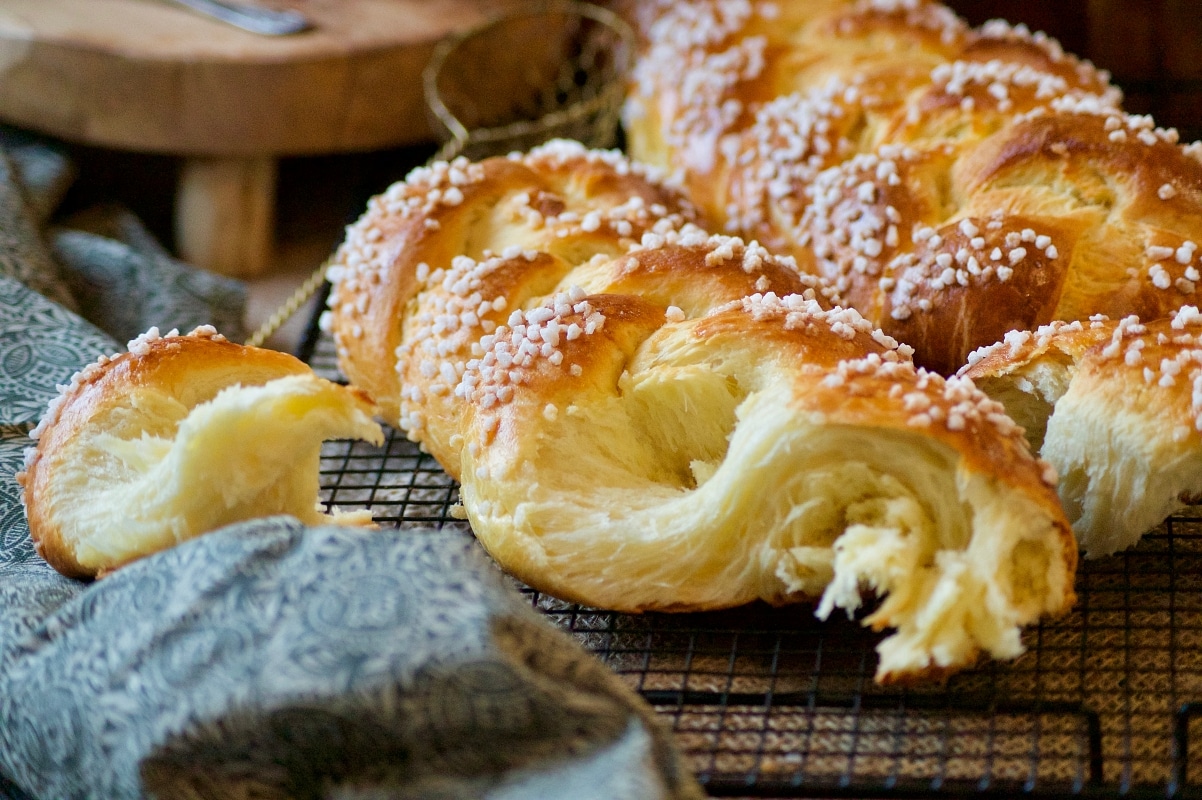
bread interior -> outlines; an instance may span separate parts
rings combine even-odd
[[[1021,653],[1019,626],[1062,607],[1071,594],[1064,544],[1048,511],[997,477],[968,469],[955,449],[921,432],[841,420],[838,414],[800,409],[788,380],[772,376],[772,365],[659,353],[657,369],[623,375],[618,396],[564,408],[544,432],[530,437],[513,460],[481,459],[483,480],[466,480],[463,497],[478,537],[505,567],[536,587],[589,605],[633,611],[720,608],[760,599],[774,604],[817,599],[820,618],[839,607],[854,615],[867,591],[884,598],[864,624],[896,631],[881,643],[879,677],[890,680],[934,669],[964,667],[982,650],[1001,658]]]
[[[381,430],[358,403],[350,402],[347,389],[309,374],[278,378],[260,386],[229,386],[208,399],[206,391],[184,399],[160,388],[139,387],[102,409],[56,458],[55,522],[79,564],[90,569],[108,569],[230,523],[273,514],[290,514],[311,525],[333,519],[318,508],[320,444],[326,439],[348,437],[381,441]],[[362,523],[366,519],[350,517],[342,521]]]

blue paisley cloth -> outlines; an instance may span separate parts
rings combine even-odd
[[[72,174],[69,161],[53,144],[4,130],[0,134],[0,797],[12,800],[90,798],[292,798],[444,800],[649,800],[703,797],[654,711],[611,671],[531,608],[464,531],[421,529],[362,532],[333,527],[305,527],[291,517],[273,517],[230,526],[129,565],[98,582],[86,583],[62,577],[36,555],[15,481],[31,431],[50,400],[75,371],[151,326],[186,329],[208,322],[238,339],[246,293],[240,283],[198,271],[173,259],[127,211],[102,209],[56,224],[52,212]]]

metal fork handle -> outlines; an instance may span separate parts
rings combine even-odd
[[[285,35],[299,32],[309,29],[311,25],[308,19],[298,12],[289,10],[276,10],[246,5],[225,0],[174,0],[174,2],[206,15],[223,21],[248,31],[264,35]]]

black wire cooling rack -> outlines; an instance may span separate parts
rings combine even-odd
[[[1168,521],[1125,554],[1083,562],[1077,578],[1078,603],[1073,613],[1026,630],[1027,653],[1011,663],[986,662],[937,686],[886,689],[872,683],[879,636],[848,620],[817,621],[809,608],[753,606],[719,613],[627,615],[584,608],[526,589],[533,604],[625,679],[668,720],[687,759],[710,796],[756,798],[837,797],[1202,797],[1202,610],[1202,508],[1192,508]],[[431,524],[471,532],[466,523],[451,517],[458,496],[456,483],[402,435],[391,431],[383,447],[347,442],[327,443],[322,462],[323,497],[331,506],[368,508],[383,525]],[[325,377],[339,378],[331,341],[312,325],[301,354]]]

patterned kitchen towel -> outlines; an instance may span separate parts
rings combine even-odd
[[[231,526],[129,565],[96,583],[69,580],[48,567],[32,546],[14,474],[21,469],[29,432],[60,385],[87,362],[120,349],[108,334],[26,285],[30,268],[53,269],[50,258],[24,259],[43,246],[32,213],[18,206],[16,217],[0,213],[0,797],[42,800],[153,798],[374,798],[526,800],[647,800],[703,797],[654,711],[613,673],[538,614],[501,577],[468,534],[449,530],[353,531],[335,527],[306,528],[290,517],[274,517]],[[19,186],[0,199],[23,197]]]
[[[135,215],[113,204],[90,209],[53,226],[48,225],[75,172],[64,149],[56,143],[12,127],[0,126],[0,275],[16,279],[66,308],[74,310],[118,341],[125,342],[150,328],[190,330],[201,324],[211,324],[233,341],[245,339],[246,286],[240,281],[191,267],[173,258],[143,227]]]
[[[16,176],[17,186],[25,200],[25,208],[37,224],[41,226],[48,221],[63,199],[75,178],[75,167],[63,147],[31,133],[6,125],[0,125],[0,149],[4,150]]]
[[[69,586],[39,567],[20,595],[7,585],[0,591],[0,769],[35,798],[315,798],[334,797],[651,799],[699,796],[653,713],[611,672],[535,613],[496,573],[469,536],[451,531],[356,531],[334,526],[307,529],[291,518],[268,518],[225,528],[124,568],[91,586]]]
[[[67,192],[75,176],[74,165],[61,146],[25,131],[0,124],[0,146],[7,154],[15,172],[17,185],[22,192],[26,208],[38,225],[44,225],[56,210]]]
[[[76,301],[81,315],[120,342],[127,342],[155,325],[164,331],[173,327],[185,332],[209,323],[232,341],[245,340],[244,312],[248,298],[244,282],[194,268],[173,258],[145,228],[134,214],[120,206],[106,205],[72,216],[50,234],[51,248],[65,281]]]
[[[31,210],[26,198],[26,191],[19,182],[17,170],[5,151],[0,147],[0,276],[14,279],[30,287],[64,307],[75,308],[75,301],[58,273],[58,269],[43,244],[40,221]]]

